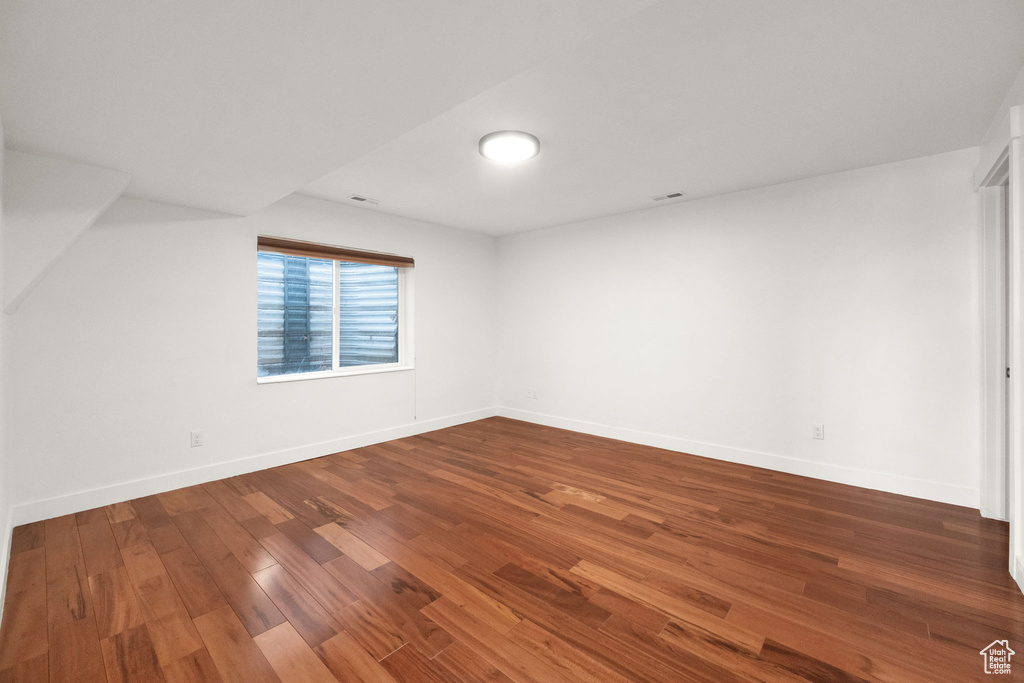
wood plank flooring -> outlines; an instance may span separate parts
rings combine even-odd
[[[882,681],[919,682],[985,680],[980,649],[999,638],[1024,654],[1024,600],[1007,573],[1007,525],[980,518],[977,511],[736,465],[493,417],[474,423],[18,527],[14,533],[0,646],[0,681],[242,681],[545,681],[764,681]],[[1013,666],[1024,679],[1024,655]]]

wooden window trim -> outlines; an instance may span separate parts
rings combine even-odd
[[[315,258],[372,264],[402,268],[414,268],[414,258],[376,252],[352,249],[317,243],[283,238],[264,236],[258,236],[257,245],[259,251]]]

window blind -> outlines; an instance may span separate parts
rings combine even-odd
[[[399,326],[398,269],[394,267],[342,261],[339,266],[339,367],[345,367],[398,362],[399,343],[398,332]]]
[[[333,261],[261,252],[258,259],[257,280],[258,293],[257,334],[258,369],[260,376],[317,372],[332,369],[333,284]]]

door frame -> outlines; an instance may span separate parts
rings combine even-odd
[[[979,508],[984,516],[1006,519],[1009,523],[1009,572],[1024,591],[1024,413],[1024,261],[1024,164],[1021,132],[1024,127],[1024,108],[1016,106],[1010,109],[1007,144],[988,168],[979,168],[980,241],[981,279],[979,286],[982,325],[981,470]],[[999,373],[1000,351],[1011,371],[1009,389],[1005,388],[1005,369]]]
[[[1014,367],[1007,346],[1010,307],[1007,300],[1010,294],[1006,277],[1011,275],[1009,248],[1013,242],[1006,213],[1009,170],[1009,147],[997,160],[982,186],[978,188],[981,232],[981,310],[983,330],[982,345],[982,459],[979,508],[983,517],[1004,520],[1009,520],[1008,495],[1008,452],[1013,441],[1007,419],[1013,393],[1007,391],[1006,367]]]

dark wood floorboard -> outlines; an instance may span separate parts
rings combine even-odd
[[[668,681],[875,681],[927,683],[986,679],[979,649],[1005,638],[1022,654],[1013,666],[1024,680],[1024,599],[1007,572],[1007,524],[980,518],[977,511],[650,448],[499,418],[491,419],[18,527],[14,531],[0,648],[0,681],[377,681]]]

